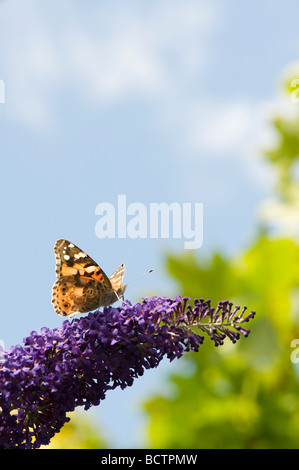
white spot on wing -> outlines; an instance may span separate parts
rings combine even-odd
[[[94,266],[90,266],[86,268],[85,269],[87,273],[91,273],[91,272],[95,271],[96,267]]]
[[[75,258],[78,259],[83,258],[87,256],[84,252],[80,252],[80,253],[74,255]]]

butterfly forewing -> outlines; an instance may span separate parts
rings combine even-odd
[[[119,298],[115,291],[121,288],[125,268],[123,264],[115,271],[109,279],[102,269],[85,252],[69,241],[61,239],[55,243],[54,250],[56,257],[56,270],[57,280],[53,287],[53,294],[52,301],[56,313],[65,316],[72,316],[76,313],[84,313],[100,307],[109,305],[115,302]]]

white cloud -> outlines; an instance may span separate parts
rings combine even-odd
[[[54,1],[49,4],[35,0],[11,0],[2,4],[0,10],[0,39],[4,49],[1,62],[7,85],[7,107],[12,118],[37,127],[51,125],[55,118],[55,98],[63,95],[63,90],[71,88],[83,99],[88,99],[94,103],[108,103],[132,97],[140,96],[149,102],[170,99],[175,100],[177,94],[188,89],[188,80],[195,76],[203,65],[205,55],[203,37],[213,27],[215,20],[213,12],[207,2],[163,0],[149,2],[122,2],[115,0],[108,2],[98,2],[92,6],[76,5],[69,0]]]
[[[245,100],[216,102],[214,97],[201,96],[199,81],[206,72],[210,53],[208,37],[218,27],[220,14],[206,1],[187,0],[183,2],[174,0],[154,0],[150,2],[128,2],[124,5],[121,1],[99,2],[86,6],[77,4],[68,0],[55,0],[49,4],[35,0],[11,0],[2,4],[0,10],[0,38],[3,48],[1,63],[6,89],[5,115],[37,130],[48,130],[55,124],[58,102],[67,91],[93,107],[118,103],[125,100],[140,100],[151,108],[157,130],[168,136],[174,147],[183,149],[184,158],[219,158],[244,159],[258,179],[261,174],[260,166],[252,157],[252,144],[265,130],[265,118],[260,105]]]
[[[262,203],[258,209],[258,215],[262,221],[266,222],[275,234],[283,237],[299,238],[299,192],[295,187],[292,194],[292,202],[288,201],[287,203],[274,199],[269,199]]]
[[[203,110],[199,108],[198,113],[194,121],[194,125],[192,130],[194,134],[192,140],[202,151],[220,154],[225,154],[239,146],[240,142],[244,142],[248,134],[251,130],[252,122],[252,115],[254,111],[251,106],[246,103],[239,102],[233,103],[216,103],[210,102],[208,106]]]
[[[155,54],[153,53],[150,42],[145,37],[139,36],[137,32],[131,30],[128,32],[121,32],[105,41],[94,42],[94,39],[85,34],[79,37],[76,33],[68,36],[68,43],[72,45],[72,62],[70,65],[73,75],[84,91],[94,100],[102,102],[109,102],[121,99],[129,94],[150,93],[157,90],[163,82],[163,70]]]

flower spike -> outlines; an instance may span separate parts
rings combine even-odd
[[[235,343],[243,334],[246,338],[250,331],[241,325],[254,317],[255,311],[245,316],[245,307],[238,316],[239,306],[232,310],[232,304],[227,301],[219,302],[215,310],[209,300],[195,299],[192,306],[189,298],[177,296],[173,298],[159,297],[144,298],[142,302],[131,305],[128,301],[117,308],[110,306],[101,311],[92,312],[80,318],[64,321],[60,327],[52,329],[42,328],[40,333],[34,331],[24,340],[23,345],[17,345],[1,353],[0,368],[0,448],[37,448],[43,444],[48,444],[53,437],[69,419],[65,414],[79,406],[89,407],[97,405],[104,399],[107,391],[117,387],[124,388],[132,385],[134,379],[143,374],[146,369],[157,367],[165,355],[171,361],[182,356],[185,351],[197,351],[205,338],[197,333],[207,334],[217,346],[222,345],[226,336]]]

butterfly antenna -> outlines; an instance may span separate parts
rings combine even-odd
[[[146,273],[140,276],[129,281],[126,285],[126,286],[130,283],[145,276],[150,273],[153,272],[153,269],[150,270]],[[124,301],[124,297],[122,294],[121,298],[116,291],[114,291],[116,295],[116,296],[121,303],[122,301],[122,305],[123,304],[127,303]]]
[[[127,285],[134,281],[143,277],[147,275],[152,272],[153,272],[153,269],[150,270],[146,273],[131,280],[125,285]]]

